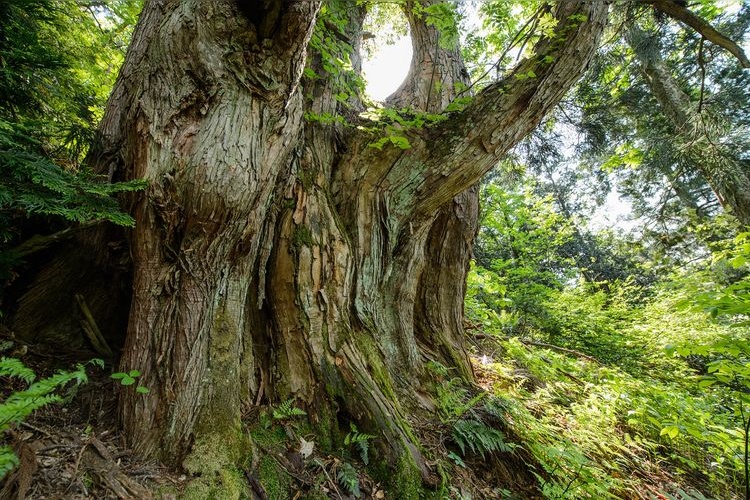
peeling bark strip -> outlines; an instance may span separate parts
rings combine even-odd
[[[606,22],[607,1],[562,1],[554,11],[559,23],[553,36],[538,43],[535,53],[506,78],[481,92],[466,109],[433,128],[406,132],[412,148],[370,149],[371,133],[303,119],[303,112],[353,115],[360,106],[353,96],[346,107],[335,98],[341,76],[328,74],[309,42],[320,4],[315,1],[149,0],[144,9],[102,124],[105,148],[91,160],[100,171],[112,171],[114,180],[147,178],[151,185],[132,202],[136,227],[129,239],[133,269],[132,301],[121,370],[138,369],[149,394],[124,393],[120,409],[126,437],[136,450],[206,475],[235,463],[242,449],[241,408],[296,397],[307,409],[312,424],[351,420],[368,433],[377,434],[380,458],[429,484],[437,480],[420,453],[407,416],[428,412],[413,395],[417,386],[428,392],[432,384],[423,364],[432,359],[468,379],[472,378],[462,327],[465,279],[479,212],[473,184],[540,121],[584,71]],[[438,46],[439,33],[405,3],[416,55],[407,81],[389,103],[439,113],[455,96],[455,83],[468,83],[458,47]],[[351,59],[357,69],[366,6],[352,0],[330,0],[326,8],[338,18],[336,38],[351,41]],[[305,64],[317,77],[302,80]],[[210,466],[202,457],[216,458]]]

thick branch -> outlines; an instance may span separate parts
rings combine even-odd
[[[412,215],[427,217],[458,193],[477,182],[480,177],[494,166],[503,155],[534,128],[580,77],[597,48],[599,39],[607,20],[608,2],[592,2],[578,0],[561,2],[554,12],[559,23],[552,37],[540,40],[535,48],[534,56],[523,61],[508,77],[490,86],[480,93],[466,109],[413,142],[414,147],[406,151],[398,161],[400,168],[393,168],[388,177],[389,184],[395,187],[396,207],[408,207]],[[405,202],[410,197],[413,203]]]
[[[650,4],[660,11],[692,28],[706,39],[728,51],[739,60],[743,68],[750,68],[750,60],[739,45],[732,40],[721,33],[703,19],[693,13],[687,8],[672,0],[640,0],[641,3]]]

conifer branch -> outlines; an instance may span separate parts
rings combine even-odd
[[[639,0],[641,3],[650,4],[655,8],[676,20],[677,20],[692,28],[706,39],[728,51],[738,59],[743,68],[750,68],[750,60],[739,45],[728,37],[724,35],[703,19],[692,12],[685,6],[678,2],[671,0]]]

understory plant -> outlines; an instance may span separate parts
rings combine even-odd
[[[750,500],[750,232],[738,234],[728,249],[716,254],[714,265],[735,270],[740,277],[723,286],[716,287],[698,295],[696,303],[718,322],[723,322],[729,326],[729,332],[711,342],[698,344],[692,343],[679,346],[674,350],[679,356],[692,360],[697,375],[694,379],[701,390],[721,402],[716,407],[717,411],[727,414],[729,425],[721,430],[730,445],[726,451],[729,467],[742,470],[744,497]]]
[[[49,377],[36,381],[36,374],[17,358],[3,356],[0,360],[0,377],[7,379],[16,379],[28,384],[26,389],[11,392],[0,404],[0,436],[5,441],[8,432],[21,423],[36,410],[49,405],[64,402],[73,395],[76,388],[88,381],[85,365],[77,364],[75,369],[70,371],[60,371]],[[1,444],[0,449],[0,480],[18,464],[18,458],[9,444]],[[89,362],[103,368],[103,363],[99,360],[93,360]]]
[[[748,377],[750,297],[746,270],[750,248],[746,236],[741,236],[735,248],[720,261],[702,262],[700,267],[678,270],[646,291],[626,282],[597,287],[571,283],[549,295],[546,306],[553,320],[539,327],[554,326],[554,331],[538,330],[510,339],[494,314],[478,308],[486,307],[482,301],[467,300],[468,316],[482,319],[481,330],[488,341],[477,353],[482,361],[478,368],[491,394],[484,406],[493,409],[532,456],[539,487],[547,498],[618,498],[645,491],[668,498],[731,498],[747,492],[747,434],[750,418]],[[699,308],[685,306],[698,302]]]

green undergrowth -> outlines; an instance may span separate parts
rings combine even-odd
[[[1,356],[0,361],[0,379],[5,387],[0,393],[0,463],[0,481],[19,464],[19,460],[8,440],[8,433],[14,430],[37,410],[50,405],[66,403],[74,395],[77,388],[88,381],[86,369],[89,363],[103,368],[103,362],[97,359],[85,364],[78,364],[73,371],[59,371],[48,377],[38,380],[36,374],[17,358]],[[0,344],[0,352],[13,344],[7,341]],[[14,389],[18,383],[27,387]]]
[[[477,241],[476,260],[467,280],[466,315],[470,332],[477,332],[477,369],[489,394],[483,405],[503,419],[508,431],[518,436],[545,498],[750,498],[748,438],[750,427],[750,233],[733,230],[727,233],[710,224],[692,227],[697,242],[690,260],[649,251],[626,238],[601,233],[593,236],[590,258],[575,260],[567,249],[577,236],[555,217],[550,203],[532,196],[486,190],[485,219]]]
[[[747,371],[747,328],[740,322],[733,325],[714,321],[698,308],[685,306],[696,303],[696,277],[682,277],[672,280],[640,303],[628,302],[624,292],[611,289],[607,293],[580,288],[558,291],[547,305],[555,314],[556,330],[518,337],[504,335],[503,326],[484,317],[483,324],[489,334],[479,349],[478,372],[491,395],[485,402],[522,441],[521,446],[533,456],[538,486],[546,498],[621,498],[626,497],[671,498],[738,498],[743,488],[743,420],[748,410],[740,403],[748,391],[737,385]],[[727,372],[723,379],[711,374]]]
[[[404,500],[466,498],[459,483],[472,465],[498,456],[502,453],[512,453],[515,445],[506,441],[502,430],[484,423],[483,396],[475,396],[476,390],[469,388],[463,380],[449,377],[449,370],[435,363],[429,367],[440,390],[438,398],[440,421],[436,423],[444,439],[438,447],[430,439],[416,441],[438,483],[430,487],[424,484],[421,470],[405,447],[400,457],[385,457],[382,453],[382,436],[365,432],[353,422],[341,423],[342,416],[326,414],[334,424],[330,428],[330,441],[308,420],[316,420],[289,400],[264,410],[248,423],[249,452],[242,465],[246,477],[255,478],[269,499],[306,498],[396,498]],[[426,438],[425,434],[417,432],[420,438]]]

